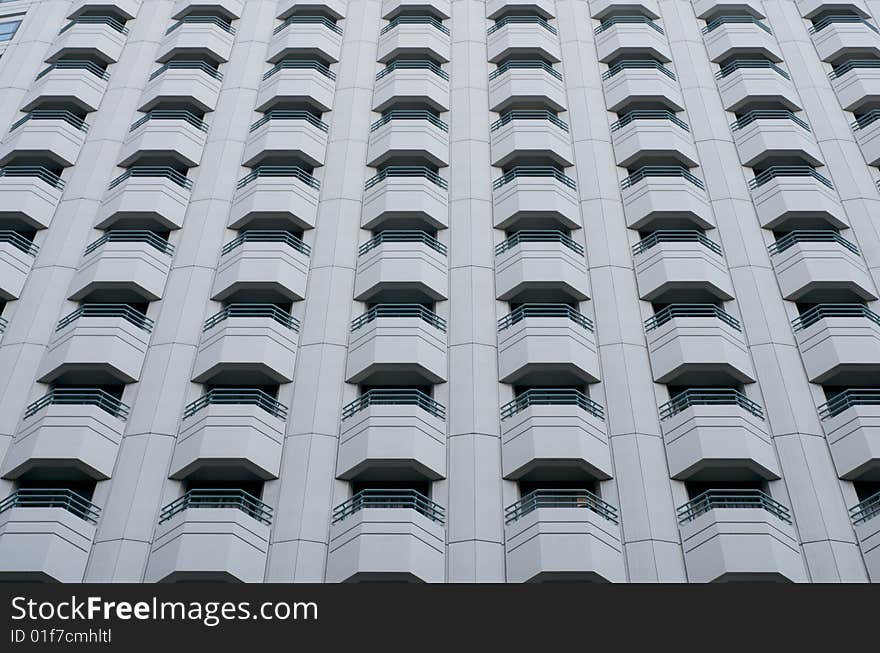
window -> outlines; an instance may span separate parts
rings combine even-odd
[[[14,36],[21,23],[21,19],[16,21],[0,22],[0,43],[10,41]]]

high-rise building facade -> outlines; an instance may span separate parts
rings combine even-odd
[[[880,0],[323,0],[2,0],[0,15],[0,498],[0,579],[112,582],[211,580],[290,582],[405,580],[437,583],[554,581],[697,582],[736,580],[870,582],[880,574]]]

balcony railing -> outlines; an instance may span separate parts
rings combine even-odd
[[[207,74],[213,78],[219,81],[223,79],[223,75],[216,68],[201,60],[173,60],[164,64],[150,75],[149,80],[150,82],[168,70],[198,70]]]
[[[432,521],[445,524],[445,509],[416,490],[396,489],[366,489],[359,492],[341,504],[334,508],[332,520],[334,524],[364,509],[409,509],[414,510]]]
[[[0,177],[26,177],[37,178],[49,185],[59,190],[63,190],[66,184],[59,175],[42,166],[7,165],[0,168]]]
[[[130,411],[129,407],[116,397],[103,390],[95,388],[77,388],[66,387],[52,389],[45,395],[28,406],[24,415],[24,419],[28,419],[49,405],[91,405],[96,406],[115,417],[122,420],[126,420]]]
[[[700,32],[705,35],[710,33],[722,25],[727,24],[753,24],[764,30],[767,33],[772,35],[773,33],[769,26],[768,26],[760,20],[750,15],[731,15],[727,16],[719,16],[708,22],[706,26]]]
[[[300,324],[298,320],[287,312],[272,304],[255,304],[238,303],[226,305],[223,309],[206,320],[203,327],[203,331],[207,331],[226,320],[238,318],[266,318],[271,319],[289,329],[298,332],[300,328]]]
[[[612,66],[602,74],[602,81],[608,80],[624,70],[635,69],[654,69],[665,75],[672,80],[676,80],[676,75],[659,61],[651,60],[624,60],[617,63]]]
[[[773,179],[781,177],[812,177],[830,189],[834,189],[833,183],[810,166],[771,166],[754,177],[749,183],[749,187],[752,191]]]
[[[44,69],[36,76],[35,81],[40,79],[54,70],[84,70],[104,81],[109,80],[109,73],[91,60],[83,60],[63,59],[53,63]]]
[[[281,230],[245,230],[234,239],[223,246],[221,255],[226,255],[233,251],[238,247],[248,242],[276,242],[285,244],[305,255],[310,257],[311,251],[309,246],[290,232]]]
[[[856,15],[830,15],[822,18],[814,22],[812,27],[808,30],[811,35],[821,31],[832,24],[855,23],[859,23],[863,24],[876,33],[880,33],[880,30],[875,26],[860,16]]]
[[[698,243],[718,255],[722,255],[722,251],[721,247],[698,230],[657,230],[642,240],[635,244],[632,248],[632,252],[634,256],[641,254],[660,243],[667,242],[693,242]]]
[[[372,132],[377,130],[384,125],[392,121],[401,120],[423,120],[427,121],[447,133],[449,129],[448,124],[429,111],[419,110],[414,110],[396,109],[384,113],[381,118],[372,124],[370,130]]]
[[[387,178],[392,177],[404,177],[413,178],[420,177],[428,180],[444,190],[448,190],[448,182],[444,179],[435,171],[425,166],[386,166],[378,171],[376,175],[366,181],[364,187],[364,191],[368,190]]]
[[[858,525],[875,517],[880,513],[880,492],[878,492],[849,509],[850,517],[854,525]]]
[[[498,332],[508,329],[526,318],[566,318],[588,331],[593,332],[594,328],[592,320],[575,309],[565,304],[528,303],[520,306],[498,321]]]
[[[126,180],[133,177],[164,178],[187,190],[191,190],[193,185],[192,180],[188,179],[186,175],[181,173],[173,168],[166,166],[135,166],[128,169],[110,183],[108,190],[112,190]]]
[[[0,513],[13,508],[62,508],[88,523],[97,524],[100,513],[100,508],[72,490],[60,488],[20,488],[0,502]]]
[[[880,118],[880,109],[873,109],[858,117],[855,121],[851,123],[852,130],[858,130],[863,129],[872,124]]]
[[[792,523],[790,512],[788,508],[760,490],[754,489],[741,489],[735,490],[711,489],[702,493],[677,509],[678,518],[680,523],[686,523],[714,509],[761,509],[767,511],[786,523]]]
[[[186,122],[201,131],[206,132],[208,131],[207,123],[196,115],[191,112],[184,110],[151,110],[131,125],[129,132],[133,132],[139,127],[153,120],[181,120]]]
[[[449,74],[434,62],[428,59],[422,60],[407,60],[396,60],[389,63],[382,70],[377,73],[375,78],[377,81],[397,70],[427,70],[438,76],[445,81],[449,81]]]
[[[286,19],[273,30],[273,35],[276,35],[291,25],[296,24],[319,24],[338,35],[342,35],[343,31],[336,23],[324,16],[318,15],[293,15]]]
[[[214,16],[207,16],[189,15],[180,19],[169,27],[166,31],[167,35],[186,24],[206,24],[218,27],[230,35],[234,35],[237,31],[229,23],[218,17]]]
[[[838,78],[850,71],[856,69],[871,69],[880,68],[880,59],[851,59],[841,63],[833,68],[833,70],[828,73],[829,78],[834,79]]]
[[[735,405],[763,420],[764,416],[762,408],[756,403],[740,392],[732,388],[695,388],[683,391],[676,395],[668,402],[659,406],[660,420],[666,420],[692,406],[707,405]]]
[[[445,421],[446,415],[445,408],[424,392],[414,389],[374,389],[366,392],[342,408],[342,421],[373,405],[414,405],[424,410],[430,414]]]
[[[744,59],[742,60],[736,60],[726,65],[719,70],[715,74],[716,79],[722,79],[728,76],[734,72],[741,69],[770,69],[785,79],[790,81],[790,75],[784,70],[770,60],[759,59],[755,60],[751,59]]]
[[[688,181],[701,190],[705,189],[703,181],[698,178],[689,171],[689,169],[683,166],[643,166],[633,172],[621,182],[620,186],[622,190],[629,188],[646,178],[651,177],[679,177]]]
[[[508,71],[516,69],[539,69],[548,73],[557,79],[562,80],[562,74],[551,65],[541,60],[537,59],[535,60],[509,60],[496,67],[489,75],[488,80],[492,81]]]
[[[730,124],[731,131],[736,131],[743,128],[756,120],[760,120],[764,119],[771,120],[788,120],[796,124],[809,132],[811,130],[808,124],[793,113],[793,112],[786,110],[753,110],[745,114],[735,121]]]
[[[736,330],[741,332],[741,326],[739,321],[721,308],[711,304],[670,304],[659,311],[649,319],[644,322],[645,330],[650,331],[659,327],[675,318],[715,318],[727,324]]]
[[[160,524],[168,521],[176,515],[190,508],[199,509],[238,509],[260,522],[270,526],[273,518],[273,509],[259,499],[246,491],[237,489],[194,489],[188,491],[185,495],[168,504],[161,509],[159,521]]]
[[[594,34],[598,35],[616,25],[621,24],[646,24],[660,34],[665,34],[664,30],[652,19],[642,15],[619,15],[608,18],[602,21],[600,25],[594,29]]]
[[[0,333],[1,335],[5,331],[8,326],[8,322],[5,318],[1,317],[0,318]]]
[[[819,418],[823,420],[833,417],[854,406],[871,405],[880,405],[880,388],[850,388],[841,392],[825,403],[818,407]]]
[[[379,318],[417,318],[446,333],[447,325],[445,320],[432,311],[419,304],[379,304],[374,306],[351,322],[351,331],[355,331]]]
[[[557,117],[554,113],[544,110],[513,110],[502,114],[500,118],[491,124],[490,131],[496,131],[506,124],[516,120],[545,120],[555,125],[567,133],[569,130],[569,125]]]
[[[565,232],[558,230],[520,230],[510,235],[507,239],[496,246],[495,251],[496,256],[501,254],[525,242],[558,242],[570,249],[580,256],[584,256],[584,249],[582,245],[575,241]]]
[[[238,388],[214,388],[186,406],[184,410],[183,419],[188,418],[211,405],[254,405],[282,420],[287,420],[287,408],[268,393],[258,389]]]
[[[24,253],[28,254],[35,257],[39,251],[39,247],[31,241],[12,230],[0,230],[0,243],[9,243]]]
[[[252,182],[259,178],[267,177],[284,178],[295,178],[316,190],[320,190],[320,182],[311,174],[299,166],[259,166],[253,169],[250,173],[238,181],[236,188],[240,190]]]
[[[862,304],[820,304],[806,311],[791,322],[792,327],[795,332],[809,327],[825,318],[861,318],[869,320],[880,326],[880,316]]]
[[[517,166],[507,171],[493,182],[493,190],[497,190],[518,178],[543,178],[552,177],[566,186],[572,189],[576,189],[576,182],[559,169],[552,166]]]
[[[503,17],[495,22],[487,31],[487,36],[491,35],[506,26],[512,24],[535,24],[542,27],[554,35],[558,34],[557,29],[541,16],[533,15],[509,15]]]
[[[102,318],[120,318],[124,319],[133,325],[147,332],[151,332],[154,326],[154,321],[141,312],[125,304],[111,304],[89,303],[81,306],[76,310],[61,319],[56,326],[56,333],[81,318],[97,317]]]
[[[795,230],[787,234],[773,243],[768,247],[768,251],[771,256],[781,253],[798,243],[805,242],[834,242],[844,247],[856,255],[860,257],[860,252],[857,246],[844,238],[837,231],[831,230]]]
[[[588,490],[535,490],[524,496],[518,501],[505,508],[505,523],[509,524],[540,508],[561,508],[586,509],[596,513],[614,524],[618,524],[618,512],[616,508]]]
[[[314,70],[318,72],[331,80],[336,81],[336,74],[322,62],[317,60],[286,59],[279,62],[264,74],[262,79],[265,81],[277,73],[282,70],[300,69],[307,70]]]
[[[524,391],[511,401],[501,406],[501,420],[506,419],[532,406],[543,405],[574,405],[600,419],[604,420],[604,408],[581,391],[569,388],[535,388]]]
[[[675,113],[665,110],[634,110],[628,112],[622,116],[609,127],[612,132],[616,131],[636,120],[666,120],[676,125],[686,131],[690,131],[688,124],[677,117]]]
[[[378,233],[371,239],[359,247],[359,256],[363,255],[381,244],[388,242],[419,242],[424,244],[444,256],[448,254],[447,246],[426,232],[415,230],[386,230]]]
[[[60,29],[59,34],[62,34],[78,24],[101,24],[106,25],[123,35],[127,35],[129,31],[122,22],[110,16],[80,16],[71,20]]]
[[[22,125],[32,120],[61,120],[81,131],[87,132],[89,127],[83,119],[68,111],[62,110],[53,110],[37,109],[27,113],[10,127],[10,132],[12,132]]]
[[[329,126],[309,111],[297,110],[272,110],[265,113],[263,117],[252,124],[249,131],[253,132],[269,122],[279,120],[303,120],[311,124],[324,132],[329,132]]]
[[[380,36],[385,34],[400,25],[413,24],[420,24],[429,25],[446,35],[450,35],[450,30],[443,23],[433,16],[425,15],[421,16],[413,15],[400,15],[389,22],[380,32]]]
[[[174,246],[166,240],[147,230],[133,230],[116,229],[108,231],[102,236],[87,246],[83,255],[88,255],[106,243],[111,242],[140,242],[148,244],[162,253],[171,256],[174,252]]]

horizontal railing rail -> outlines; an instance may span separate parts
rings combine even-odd
[[[39,251],[39,247],[31,241],[12,230],[0,230],[0,243],[9,243],[24,253],[28,254],[35,257]]]
[[[90,524],[97,524],[101,512],[100,508],[73,490],[61,488],[20,488],[0,502],[0,513],[15,508],[62,508]]]
[[[89,125],[83,119],[69,111],[63,110],[56,110],[36,109],[26,113],[23,117],[16,121],[10,128],[10,132],[32,120],[61,120],[81,131],[88,132]]]
[[[676,125],[686,131],[690,131],[687,123],[677,117],[675,113],[665,110],[632,110],[620,116],[618,120],[611,124],[610,129],[612,132],[616,131],[637,120],[666,120]]]
[[[59,190],[63,190],[66,184],[59,175],[42,166],[7,165],[0,167],[0,177],[16,178],[20,177],[33,178],[37,178],[49,185]]]
[[[619,62],[608,68],[601,76],[603,81],[608,80],[624,70],[647,69],[654,69],[660,72],[669,78],[673,80],[677,79],[675,74],[661,62],[654,60],[644,60],[639,59],[635,60],[624,60]]]
[[[856,255],[860,257],[860,252],[857,246],[841,236],[837,231],[828,229],[826,230],[795,230],[778,239],[768,247],[768,251],[771,256],[781,253],[798,243],[805,242],[834,242],[844,247]]]
[[[161,509],[159,523],[161,524],[168,521],[178,514],[190,509],[237,509],[264,524],[271,525],[273,517],[273,509],[253,495],[243,490],[231,488],[213,489],[191,489],[186,494],[168,504]]]
[[[444,190],[448,190],[448,182],[432,169],[424,166],[389,166],[379,169],[376,175],[366,181],[364,185],[364,191],[368,190],[387,178],[392,177],[424,178],[430,181]]]
[[[811,131],[809,125],[794,113],[787,110],[768,110],[753,110],[748,112],[730,124],[731,131],[737,131],[757,120],[788,120],[798,125],[807,131]]]
[[[113,180],[107,190],[111,190],[118,186],[129,178],[164,178],[187,190],[192,189],[193,183],[186,175],[173,168],[166,166],[133,166]]]
[[[517,166],[504,172],[502,176],[493,181],[493,190],[497,190],[518,178],[544,178],[548,177],[553,178],[572,189],[576,189],[576,182],[565,174],[562,170],[553,166]]]
[[[880,492],[877,492],[849,509],[850,518],[855,526],[876,517],[880,512]]]
[[[832,182],[810,166],[771,166],[754,177],[749,183],[749,188],[753,190],[758,188],[773,179],[783,177],[812,177],[830,189],[834,189]]]
[[[264,73],[262,80],[267,80],[280,71],[297,69],[308,70],[314,70],[318,72],[331,80],[336,81],[336,74],[326,65],[322,62],[317,60],[286,59],[277,63],[270,69]]]
[[[832,79],[836,79],[853,70],[858,69],[863,69],[880,68],[880,59],[851,59],[841,63],[836,66],[828,73],[828,77]]]
[[[203,24],[212,25],[218,27],[225,32],[233,36],[236,32],[235,28],[228,22],[216,16],[209,16],[189,15],[183,17],[173,24],[165,31],[167,35],[187,24]]]
[[[259,389],[241,388],[213,388],[197,399],[186,406],[182,418],[186,419],[211,405],[255,405],[272,415],[282,420],[287,420],[287,408],[268,393]]]
[[[631,187],[644,179],[651,177],[679,177],[686,180],[701,190],[705,189],[703,181],[691,173],[688,168],[681,166],[642,166],[623,179],[620,185],[621,189],[626,189]]]
[[[548,73],[552,76],[559,80],[563,79],[562,74],[551,65],[544,61],[539,59],[532,60],[509,60],[496,67],[489,75],[489,82],[509,71],[519,69],[538,69]]]
[[[710,489],[700,494],[678,508],[677,513],[680,523],[686,523],[714,509],[763,509],[786,523],[792,523],[790,512],[788,508],[762,491],[755,489],[738,489],[734,490],[718,489]]]
[[[236,238],[224,245],[221,251],[221,255],[225,256],[247,242],[272,242],[283,243],[289,246],[307,256],[311,256],[311,248],[299,238],[290,232],[282,230],[246,230],[240,233]]]
[[[377,81],[397,70],[427,70],[438,76],[442,79],[448,81],[449,77],[448,73],[433,61],[428,59],[420,60],[396,60],[389,63],[380,71],[376,74],[375,78]]]
[[[709,238],[702,232],[698,230],[657,230],[631,247],[634,256],[641,254],[660,243],[669,242],[696,242],[718,255],[722,255],[722,250],[720,246]]]
[[[544,18],[537,15],[508,15],[496,20],[494,24],[487,30],[487,36],[490,36],[504,27],[513,24],[535,24],[542,27],[554,35],[558,34],[558,30]]]
[[[154,321],[141,312],[125,304],[101,303],[86,303],[60,320],[55,328],[56,332],[63,329],[81,318],[97,317],[104,318],[121,318],[144,331],[151,332],[154,326]]]
[[[714,74],[717,79],[723,79],[738,70],[745,69],[769,69],[776,73],[785,79],[790,81],[790,75],[774,62],[766,59],[739,59],[731,62],[723,67]]]
[[[877,27],[869,22],[861,16],[849,14],[851,15],[829,15],[815,21],[808,31],[811,35],[823,30],[827,27],[833,24],[856,23],[861,23],[876,33],[880,33]]]
[[[359,256],[365,254],[376,247],[384,243],[399,242],[419,242],[424,244],[439,253],[445,256],[448,254],[447,246],[428,233],[423,231],[413,230],[385,230],[378,233],[368,241],[359,247]]]
[[[148,244],[159,251],[164,254],[171,255],[174,253],[174,246],[164,239],[152,232],[147,230],[136,230],[114,229],[108,231],[102,236],[88,245],[84,251],[84,255],[88,255],[106,243],[111,242],[140,242]]]
[[[83,60],[63,59],[50,64],[36,75],[35,82],[54,70],[84,70],[104,81],[109,80],[109,73],[102,67],[90,60]]]
[[[91,405],[96,406],[115,417],[123,421],[127,419],[130,411],[129,407],[116,397],[101,389],[82,387],[64,387],[51,389],[47,394],[30,404],[25,411],[24,418],[28,419],[49,405]]]
[[[64,33],[77,25],[81,24],[106,25],[123,35],[127,35],[129,31],[122,22],[111,16],[79,16],[72,19],[59,30],[59,35]]]
[[[204,61],[198,60],[173,60],[164,64],[150,75],[149,81],[153,80],[169,70],[197,70],[205,73],[219,81],[224,78],[221,72]]]
[[[579,243],[575,241],[565,232],[558,230],[520,230],[512,234],[505,240],[496,246],[495,251],[496,256],[501,254],[517,246],[521,243],[530,242],[559,242],[579,255],[584,256],[584,247]]]
[[[132,132],[141,126],[152,120],[182,120],[202,131],[207,132],[208,130],[207,123],[196,115],[189,111],[183,110],[150,110],[143,116],[130,126],[129,131]]]
[[[249,131],[254,132],[264,125],[271,121],[292,120],[303,120],[325,132],[329,132],[329,126],[319,118],[309,111],[301,110],[272,110],[265,113],[264,116],[252,124]]]
[[[861,115],[854,121],[850,124],[853,130],[858,130],[863,129],[872,124],[880,118],[880,109],[875,108]]]
[[[8,322],[5,318],[1,317],[0,318],[0,334],[1,334],[5,331],[8,326]]]
[[[299,332],[300,324],[298,320],[287,312],[272,304],[246,303],[227,304],[223,309],[211,316],[204,322],[203,331],[207,331],[219,324],[230,319],[239,318],[269,318],[291,330]]]
[[[726,24],[754,24],[769,34],[773,34],[772,30],[765,23],[751,15],[725,15],[719,16],[708,22],[705,27],[701,30],[702,35],[709,34],[719,27]]]
[[[545,110],[511,110],[501,115],[499,119],[492,123],[490,127],[490,131],[496,131],[505,125],[513,121],[520,120],[545,120],[555,125],[564,131],[568,132],[569,128],[568,124],[560,119],[552,112]]]
[[[448,27],[444,25],[441,21],[434,17],[429,15],[400,15],[391,20],[380,32],[380,36],[387,33],[400,25],[415,24],[420,24],[429,25],[446,35],[450,35],[450,31]]]
[[[566,304],[532,303],[528,303],[520,306],[502,318],[498,320],[497,327],[499,332],[507,329],[527,318],[565,318],[575,323],[590,332],[594,332],[594,325],[591,319],[570,306]]]
[[[659,327],[676,318],[702,318],[706,317],[718,319],[736,330],[741,332],[741,325],[739,321],[721,308],[712,304],[670,304],[660,310],[644,322],[645,330],[650,331]]]
[[[356,399],[343,407],[342,418],[344,420],[373,405],[414,405],[439,418],[445,420],[446,416],[446,408],[422,391],[415,389],[372,389],[362,394]]]
[[[320,189],[320,182],[309,172],[298,166],[258,166],[245,176],[238,181],[236,188],[238,191],[259,178],[266,178],[270,177],[279,178],[293,178],[301,181],[311,188],[318,190]]]
[[[377,130],[384,125],[397,120],[423,120],[427,121],[447,133],[449,129],[448,124],[432,113],[428,111],[422,110],[395,109],[387,112],[378,120],[371,125],[370,131],[372,132]]]
[[[273,30],[273,35],[276,35],[283,31],[289,26],[295,24],[318,24],[328,29],[338,35],[343,35],[343,30],[336,23],[325,16],[319,15],[294,15],[287,18]]]
[[[692,388],[679,393],[669,401],[659,406],[660,419],[665,420],[693,406],[710,405],[732,405],[740,407],[756,417],[764,419],[763,410],[760,405],[753,401],[737,390],[732,388]]]
[[[818,411],[820,419],[824,420],[835,416],[854,406],[880,405],[880,388],[848,388],[818,407]]]
[[[417,318],[446,333],[447,325],[445,320],[432,311],[419,304],[379,304],[372,307],[363,314],[351,322],[351,330],[355,331],[379,318]]]
[[[350,498],[334,508],[332,519],[334,524],[364,509],[409,509],[414,510],[432,521],[442,524],[445,522],[445,509],[416,490],[398,489],[365,489],[357,493]]]
[[[664,29],[652,19],[646,16],[640,15],[618,15],[603,20],[599,26],[594,29],[594,34],[598,35],[618,24],[646,24],[660,34],[665,34]]]
[[[574,405],[600,419],[604,420],[604,408],[585,394],[579,390],[570,388],[533,388],[519,394],[511,401],[501,406],[501,420],[506,419],[532,406],[545,405]]]
[[[509,524],[538,509],[545,508],[562,508],[585,509],[592,511],[616,525],[619,521],[617,508],[613,506],[588,490],[541,490],[532,491],[524,496],[518,501],[505,508],[505,523]]]
[[[864,318],[880,326],[880,316],[863,304],[849,303],[839,304],[819,304],[806,311],[792,321],[792,327],[795,332],[809,327],[826,318],[838,317],[845,318]]]

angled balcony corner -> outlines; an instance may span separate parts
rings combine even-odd
[[[418,492],[411,490],[393,490],[371,489],[361,491],[337,506],[333,512],[326,576],[327,582],[356,582],[360,580],[388,580],[435,583],[445,582],[445,509]]]
[[[408,10],[416,9],[421,10],[426,9],[425,0],[382,0],[381,13],[382,18],[386,20],[392,20]],[[449,19],[451,16],[451,0],[432,0],[429,5],[431,13],[440,19]],[[331,5],[345,5],[345,0],[327,0],[323,4],[331,9]],[[546,3],[549,0],[539,0]],[[491,3],[497,0],[490,0]]]
[[[513,56],[536,55],[545,60],[555,63],[562,61],[557,29],[540,15],[523,15],[509,14],[497,20],[487,31],[488,62],[496,64],[503,60]]]
[[[599,61],[605,63],[617,57],[633,53],[649,56],[662,63],[667,63],[671,60],[669,46],[663,28],[653,19],[642,14],[627,15],[619,14],[604,19],[594,30],[595,40]]]
[[[514,233],[495,248],[496,257],[495,272],[497,298],[506,301],[530,290],[541,291],[550,289],[559,290],[579,301],[588,300],[590,293],[587,281],[588,277],[583,245],[574,240],[563,231],[555,230],[521,230]]]
[[[253,218],[268,218],[285,220],[302,229],[314,229],[321,183],[311,174],[299,166],[258,166],[238,182],[230,211],[228,226],[232,229],[240,228]]]
[[[89,126],[81,117],[69,111],[37,109],[28,112],[11,126],[8,134],[0,144],[0,164],[6,163],[16,156],[36,155],[50,159],[62,167],[68,167],[74,165],[85,140]]]
[[[107,89],[109,74],[104,68],[87,59],[64,59],[50,64],[37,75],[24,99],[21,111],[32,111],[47,102],[62,102],[72,104],[86,113],[97,111]]]
[[[491,20],[497,20],[508,8],[526,8],[533,11],[546,20],[555,16],[555,9],[553,0],[486,0],[486,17]],[[448,0],[441,0],[447,5],[449,4]],[[657,0],[647,0],[654,3]],[[389,2],[393,0],[385,0]]]
[[[8,301],[16,299],[20,296],[29,273],[34,263],[39,247],[13,230],[0,230],[0,300]]]
[[[194,52],[207,54],[222,62],[227,62],[230,57],[236,31],[229,21],[213,15],[206,15],[188,14],[180,18],[169,27],[159,45],[157,61],[164,63],[181,55]]]
[[[259,230],[246,230],[223,247],[212,290],[212,300],[223,301],[243,289],[254,289],[273,292],[292,301],[299,301],[305,297],[307,279],[309,271],[311,250],[308,245],[288,231]]]
[[[880,515],[880,491],[862,501],[850,509],[850,516],[853,523],[862,553],[864,557],[870,580],[874,583],[880,582],[880,519],[875,518]]]
[[[866,375],[880,372],[880,317],[862,304],[818,304],[795,319],[792,324],[796,339],[809,380],[814,383],[836,385],[833,378],[845,375]]]
[[[789,110],[752,110],[742,116],[730,125],[741,163],[746,167],[757,167],[762,160],[771,157],[797,157],[813,166],[821,165],[821,153],[809,125]]]
[[[799,166],[772,166],[757,174],[749,183],[752,196],[762,227],[772,229],[788,218],[794,216],[803,218],[814,217],[825,219],[837,228],[847,227],[845,216],[835,189],[831,182],[811,166],[805,165]]]
[[[818,410],[838,475],[845,480],[852,480],[870,474],[876,474],[880,467],[880,390],[873,388],[851,388],[843,391],[818,408]]]
[[[564,111],[567,106],[566,92],[561,73],[548,63],[538,59],[521,58],[506,61],[489,74],[489,98],[490,110],[500,112],[507,110],[512,104],[526,102],[546,106],[555,111]]]
[[[783,60],[775,37],[769,26],[763,21],[749,14],[720,15],[707,23],[702,32],[710,61],[717,62],[739,53],[758,54],[776,63]]]
[[[175,0],[171,16],[173,20],[178,20],[192,12],[203,11],[213,11],[227,20],[231,21],[240,18],[243,12],[246,0]]]
[[[635,2],[616,0],[589,0],[589,8],[591,17],[600,21],[605,19],[609,16],[618,13],[622,10],[636,8],[639,13],[650,19],[655,20],[660,18],[658,0],[641,0]],[[511,4],[511,3],[504,0],[496,0],[504,4]],[[696,0],[695,5],[704,0]],[[526,0],[518,0],[522,3]],[[513,4],[519,4],[515,1]]]
[[[866,18],[870,16],[865,0],[796,0],[797,9],[801,16],[807,19],[812,19],[829,8],[834,8],[835,5],[842,5],[849,11]]]
[[[142,0],[114,0],[113,7],[121,16],[127,20],[135,18],[138,14]],[[71,10],[67,18],[72,20],[92,9],[97,5],[101,6],[107,3],[103,1],[89,0],[74,0],[71,4]]]
[[[716,77],[724,108],[729,111],[736,111],[749,102],[755,102],[759,100],[778,102],[788,110],[797,111],[801,109],[799,97],[788,73],[770,59],[736,59],[716,72]]]
[[[189,201],[193,182],[174,168],[163,166],[144,166],[136,165],[128,169],[111,182],[98,210],[98,217],[95,227],[101,229],[106,228],[120,220],[155,220],[168,229],[173,230],[181,228]]]
[[[828,74],[832,86],[844,111],[856,111],[861,105],[873,103],[880,99],[880,58],[849,58],[838,63]]]
[[[873,109],[865,113],[862,113],[851,125],[856,140],[869,165],[874,166],[880,165],[880,119],[880,109]]]
[[[377,62],[386,63],[403,54],[429,55],[435,60],[447,63],[451,57],[450,30],[443,22],[433,15],[402,14],[394,17],[382,29],[380,33],[377,54]]]
[[[371,125],[371,129],[367,162],[370,167],[380,167],[394,156],[409,156],[424,157],[432,166],[443,167],[448,166],[449,156],[449,125],[432,112],[423,110],[393,109],[383,114],[381,118]]]
[[[449,111],[449,76],[446,70],[429,58],[423,59],[396,59],[390,62],[377,73],[373,99],[373,111],[383,112],[396,102],[417,99],[430,105],[437,111]]]
[[[206,122],[191,112],[183,110],[151,110],[132,124],[120,151],[120,166],[130,166],[142,155],[159,155],[173,158],[187,167],[197,166],[201,159],[207,136],[208,127]]]
[[[365,229],[372,229],[383,221],[390,219],[422,219],[437,228],[447,228],[449,219],[448,196],[448,181],[430,168],[423,166],[399,166],[391,165],[380,168],[378,172],[365,183],[361,227]]]
[[[575,181],[555,166],[517,166],[508,170],[493,182],[493,221],[496,228],[503,229],[523,218],[542,216],[552,216],[569,228],[576,229],[581,227],[580,210]]]
[[[492,166],[505,167],[519,156],[533,156],[546,157],[563,167],[571,167],[574,161],[569,126],[552,112],[545,110],[512,110],[504,113],[490,127]]]
[[[201,111],[209,112],[214,110],[218,100],[223,77],[221,72],[204,61],[196,59],[190,60],[177,59],[166,62],[151,74],[140,99],[139,111],[148,112],[163,102],[177,102],[186,101],[194,103]]]
[[[122,22],[111,16],[87,16],[83,15],[72,19],[62,27],[49,49],[46,61],[52,63],[64,57],[77,56],[93,56],[110,63],[118,61],[130,30]]]
[[[266,60],[274,64],[294,54],[318,55],[333,63],[338,62],[342,43],[343,29],[327,16],[292,14],[274,29]]]
[[[856,13],[842,13],[828,15],[818,20],[814,20],[809,32],[819,56],[823,61],[828,62],[838,59],[849,54],[860,53],[864,54],[869,53],[875,56],[880,55],[880,30],[866,18]]]
[[[676,159],[688,168],[698,165],[695,147],[693,143],[689,125],[670,111],[643,109],[628,111],[610,126],[615,156],[617,165],[625,168],[637,163],[640,158],[652,156],[668,156]]]
[[[418,293],[436,300],[442,300],[448,297],[448,274],[447,247],[432,236],[422,231],[405,230],[381,232],[360,247],[354,292],[356,301],[366,301],[383,292],[393,292]]]
[[[265,113],[276,103],[281,101],[292,102],[312,102],[323,112],[329,111],[333,106],[336,82],[336,74],[323,63],[317,60],[301,59],[286,59],[277,63],[263,75],[258,91],[256,111]]]
[[[243,163],[244,167],[257,167],[263,158],[276,155],[288,155],[294,153],[311,166],[323,166],[327,144],[329,126],[313,113],[305,110],[272,110],[265,113],[262,118],[253,123],[246,142]]]
[[[617,112],[634,99],[645,102],[654,102],[663,104],[671,111],[683,111],[683,100],[680,87],[675,74],[662,62],[651,59],[626,59],[611,66],[601,75],[607,111]]]
[[[683,214],[702,228],[710,228],[714,226],[714,217],[708,201],[703,181],[693,174],[685,166],[641,166],[621,181],[621,193],[627,225],[630,229],[638,229],[653,220]]]
[[[21,222],[34,229],[47,229],[51,223],[65,187],[65,183],[60,176],[41,166],[7,165],[0,167],[0,191],[3,197],[3,202],[0,206],[0,217]]]

